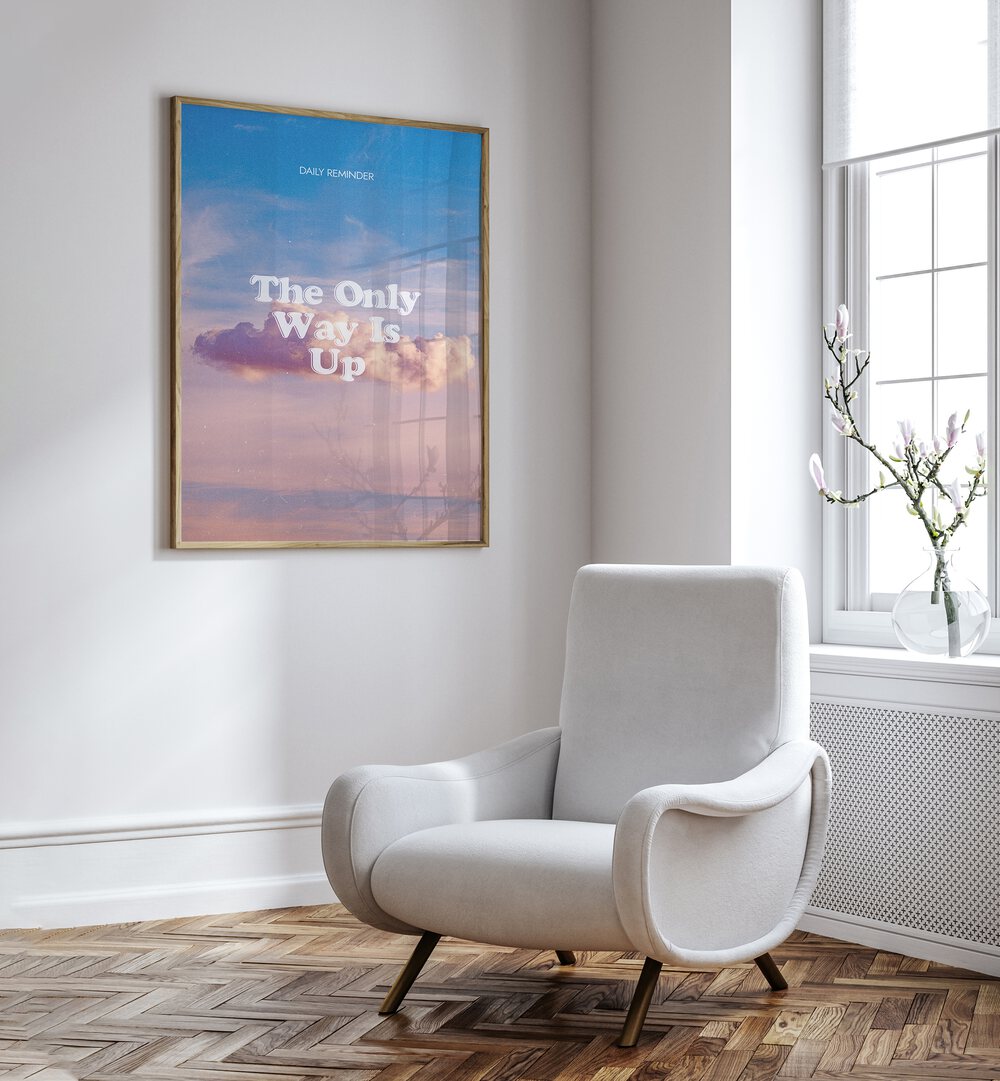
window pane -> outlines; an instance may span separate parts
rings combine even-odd
[[[929,543],[921,523],[906,512],[906,499],[897,489],[878,493],[869,500],[869,586],[872,593],[897,593],[922,571],[924,562],[923,548]],[[901,440],[897,422],[906,419],[913,425],[919,438],[928,439],[931,429],[932,407],[932,385],[930,381],[875,387],[872,393],[868,439],[885,455],[894,455],[894,443]],[[871,457],[870,462],[870,486],[877,484],[881,466]]]
[[[987,268],[983,266],[942,272],[936,276],[938,281],[938,354],[937,375],[955,375],[986,371],[988,343],[988,291]]]
[[[868,430],[862,434],[884,454],[891,454],[895,443],[901,440],[898,424],[902,420],[909,420],[916,432],[918,439],[927,439],[931,436],[932,414],[931,382],[894,384],[875,387],[871,395]],[[873,477],[877,480],[879,466],[873,460]]]
[[[914,165],[929,163],[933,160],[933,148],[927,148],[900,154],[893,155],[877,160],[873,165],[877,172],[887,172]]]
[[[968,479],[964,467],[975,463],[975,433],[985,428],[987,396],[986,377],[883,386],[873,394],[871,437],[881,452],[890,454],[897,437],[896,420],[906,418],[914,424],[918,438],[930,448],[934,431],[943,436],[949,414],[957,412],[959,424],[968,408],[972,410],[967,432],[949,456],[940,477],[947,484],[957,477],[964,487]],[[869,585],[872,593],[897,593],[924,569],[925,553],[929,541],[921,523],[906,512],[906,498],[897,491],[885,491],[869,499]],[[961,571],[983,589],[987,581],[987,542],[988,520],[985,497],[974,504],[966,524],[956,533],[953,546],[961,549]],[[944,523],[952,521],[950,505],[939,496]],[[870,471],[872,487],[878,481],[879,465],[872,460]],[[936,399],[937,425],[930,424],[932,394]],[[935,506],[930,493],[925,498],[925,507]]]
[[[961,456],[964,462],[971,465],[975,456],[975,433],[987,430],[987,381],[985,376],[975,378],[946,380],[938,382],[937,393],[936,428],[943,435],[949,415],[955,412],[960,425],[967,409],[970,413],[966,432],[948,460]]]
[[[938,178],[938,241],[937,266],[946,266],[985,261],[987,257],[987,159],[984,155],[945,162],[937,166]]]
[[[986,497],[977,500],[971,509],[966,524],[957,531],[951,544],[951,548],[959,552],[955,566],[983,592],[988,588],[988,518]]]
[[[935,154],[933,149],[929,152],[933,154],[934,160],[942,162],[969,155],[979,153],[987,154],[989,146],[989,136],[955,143],[950,143],[937,148]]]
[[[887,279],[874,283],[872,289],[872,307],[870,320],[871,362],[868,372],[870,380],[877,382],[902,378],[927,377],[932,374],[931,363],[932,330],[931,309],[932,285],[931,274]]]
[[[872,273],[876,276],[926,269],[931,266],[932,211],[931,167],[919,167],[895,172],[876,173],[871,184],[871,239],[870,256]]]
[[[987,380],[985,376],[980,378],[947,380],[939,384],[937,413],[939,430],[943,431],[950,414],[956,413],[960,425],[967,409],[971,412],[966,431],[948,458],[941,472],[941,479],[947,484],[957,477],[965,492],[969,476],[965,471],[965,466],[974,466],[976,458],[976,432],[985,432],[987,425]],[[958,530],[952,544],[961,549],[961,571],[981,588],[986,588],[988,581],[988,526],[987,499],[981,496],[972,506],[966,524]],[[944,506],[942,510],[946,523],[952,520]]]
[[[965,411],[969,409],[969,424],[952,456],[961,452],[971,466],[975,453],[975,432],[986,431],[987,415],[987,402],[986,375],[970,379],[946,379],[937,386],[937,423],[943,432],[948,418],[953,413],[957,413],[960,425]]]
[[[926,568],[928,558],[923,549],[930,545],[922,523],[906,512],[906,499],[900,492],[894,490],[880,493],[869,501],[869,582],[871,592],[896,594]]]

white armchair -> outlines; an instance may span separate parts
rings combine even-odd
[[[371,927],[422,936],[379,1012],[394,1013],[442,934],[500,945],[554,949],[563,965],[574,963],[573,950],[638,951],[647,958],[622,1032],[621,1047],[636,1044],[662,964],[721,966],[754,959],[775,991],[787,986],[768,952],[789,936],[810,897],[819,869],[829,809],[829,765],[823,749],[808,739],[808,656],[804,591],[797,571],[771,568],[622,566],[600,565],[580,569],[572,593],[559,727],[542,729],[459,760],[413,767],[367,766],[345,772],[330,788],[323,816],[323,857],[334,892],[352,913]]]

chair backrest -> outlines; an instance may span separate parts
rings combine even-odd
[[[671,782],[700,783],[730,779],[760,763],[774,748],[794,738],[808,738],[809,679],[806,604],[802,578],[795,569],[755,567],[592,565],[578,571],[571,598],[560,719],[562,738],[554,791],[553,818],[614,823],[628,799],[643,788]]]

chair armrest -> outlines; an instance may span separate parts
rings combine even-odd
[[[700,784],[670,784],[642,790],[625,805],[616,828],[613,872],[615,895],[622,924],[637,950],[668,963],[726,964],[758,956],[782,942],[794,927],[811,894],[819,870],[829,813],[829,762],[821,746],[804,739],[783,744],[756,767],[729,781]]]
[[[515,818],[550,818],[556,764],[559,752],[560,728],[554,727],[531,732],[498,746],[452,761],[412,766],[361,766],[347,771],[334,781],[326,798],[322,821],[322,850],[327,875],[339,900],[356,916],[373,927],[398,932],[417,931],[380,910],[370,890],[371,871],[380,854],[393,842],[411,833],[436,826],[481,820]]]
[[[619,820],[619,830],[625,822],[655,826],[655,820],[669,809],[680,809],[703,815],[722,817],[743,815],[771,807],[784,800],[796,790],[809,773],[817,754],[824,754],[819,745],[809,741],[791,741],[774,750],[763,762],[745,773],[730,780],[701,784],[670,784],[648,788],[636,794],[625,807]]]

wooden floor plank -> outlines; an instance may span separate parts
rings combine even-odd
[[[903,1028],[894,1054],[894,1058],[915,1061],[924,1061],[929,1057],[935,1047],[935,1039],[936,1025],[916,1025],[907,1023]]]
[[[812,1077],[826,1051],[827,1043],[823,1041],[800,1038],[791,1048],[776,1077],[781,1078],[807,1078]]]
[[[559,966],[552,951],[518,950],[444,938],[398,1014],[381,1018],[377,1007],[412,949],[413,937],[386,934],[361,925],[337,905],[87,928],[0,932],[0,1077],[53,1081],[135,1078],[145,1081],[670,1081],[765,1081],[801,1078],[871,1081],[1000,1081],[1000,982],[967,971],[796,932],[773,955],[789,983],[788,991],[775,994],[750,962],[713,971],[664,968],[638,1046],[622,1050],[616,1044],[643,958],[622,952],[578,953],[576,966]]]

